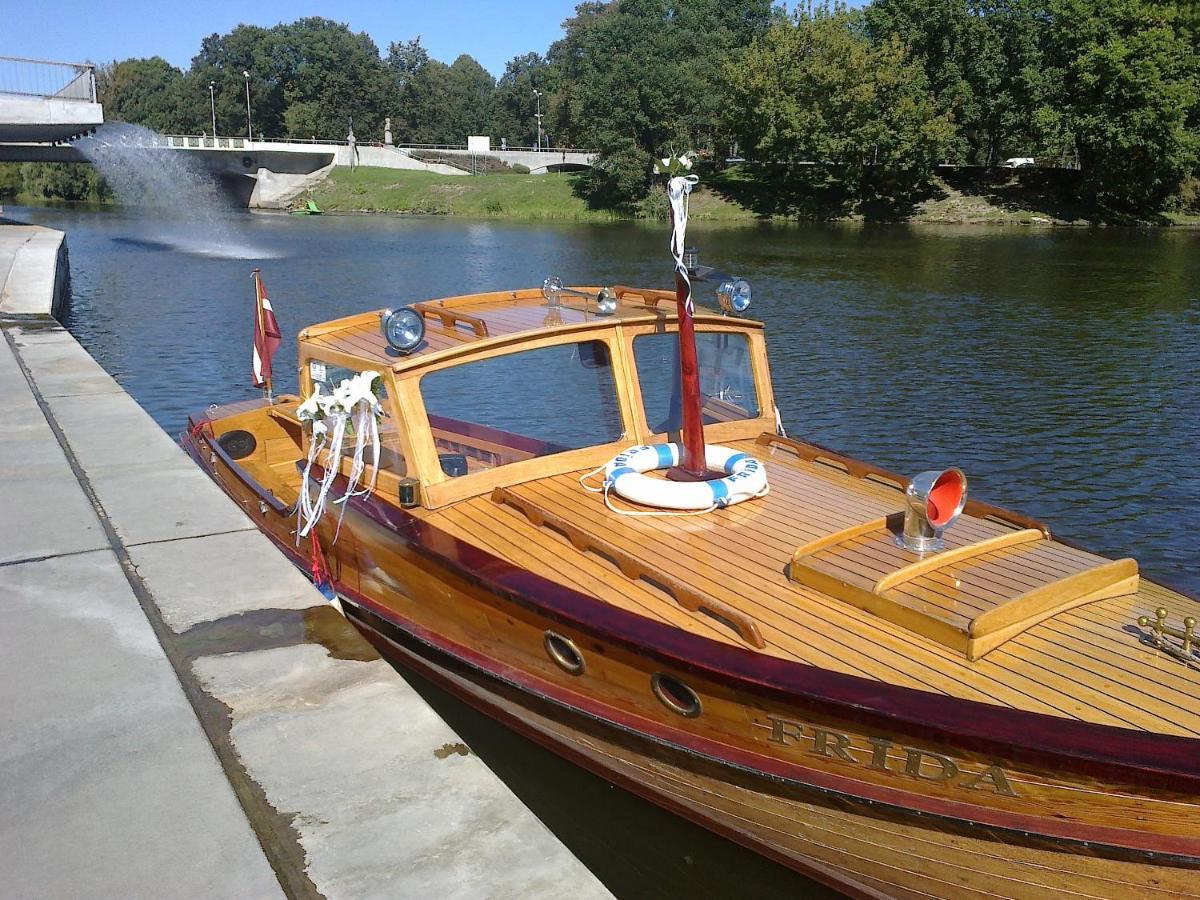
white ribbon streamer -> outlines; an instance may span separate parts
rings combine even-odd
[[[689,315],[694,314],[694,304],[692,298],[690,280],[684,260],[684,255],[688,217],[689,196],[692,188],[700,180],[694,175],[672,177],[668,182],[667,191],[672,212],[673,226],[670,242],[670,250],[675,260],[675,270],[687,286],[686,309]]]

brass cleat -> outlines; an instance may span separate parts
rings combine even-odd
[[[1168,613],[1165,608],[1160,607],[1154,611],[1156,617],[1153,621],[1147,616],[1139,616],[1136,623],[1143,628],[1149,627],[1151,631],[1149,635],[1143,635],[1143,641],[1194,667],[1200,668],[1200,661],[1195,653],[1198,636],[1196,632],[1197,619],[1189,616],[1183,619],[1183,630],[1165,624]],[[1175,645],[1165,639],[1169,636],[1180,640],[1182,645]]]

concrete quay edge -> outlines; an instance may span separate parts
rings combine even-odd
[[[5,891],[28,897],[392,896],[557,897],[566,884],[576,897],[609,897],[604,887],[423,701],[67,332],[51,319],[43,290],[43,313],[0,314],[0,389],[10,400],[12,424],[0,436],[0,647],[0,791],[20,813],[0,819],[0,856],[8,860]],[[18,257],[22,266],[66,263],[59,251]]]

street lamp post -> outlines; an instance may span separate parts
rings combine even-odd
[[[215,82],[210,81],[209,87],[210,89],[210,104],[212,120],[212,135],[215,141],[217,128],[216,127],[215,102]]]
[[[540,104],[541,92],[535,89],[533,92],[537,103],[537,110],[535,114],[537,121],[537,150],[540,152],[542,148],[542,115],[540,111]]]
[[[252,140],[251,111],[249,80],[249,72],[244,70],[243,75],[245,80],[247,115],[247,128],[248,140]]]

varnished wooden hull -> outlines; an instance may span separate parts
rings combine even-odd
[[[620,731],[492,679],[351,605],[347,613],[384,656],[425,676],[507,726],[585,768],[669,810],[853,897],[989,897],[1042,898],[1049,896],[1127,897],[1195,897],[1195,872],[1013,844],[981,829],[973,833],[904,821],[847,797],[814,794],[715,766],[679,750]]]
[[[1195,741],[1094,725],[940,696],[778,660],[676,631],[534,576],[372,496],[351,502],[339,542],[332,544],[332,521],[321,536],[348,613],[389,657],[434,677],[484,711],[577,762],[701,824],[853,894],[896,896],[1045,896],[1048,891],[1087,896],[1191,896],[1200,880],[1200,780]],[[199,434],[186,440],[198,461],[299,565],[308,559],[290,536],[294,522],[281,503],[271,503]],[[666,709],[649,690],[652,676],[662,673],[688,684],[701,697],[703,715],[686,719]],[[548,629],[575,641],[587,662],[583,675],[568,674],[548,659],[542,643]]]

